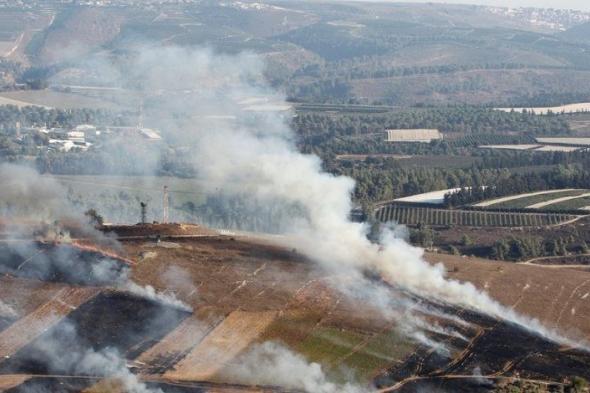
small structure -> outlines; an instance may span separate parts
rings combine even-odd
[[[428,143],[434,140],[442,140],[443,136],[441,132],[437,129],[386,129],[387,137],[386,142],[403,142],[424,143]]]
[[[138,130],[140,134],[141,135],[148,140],[154,141],[158,141],[162,139],[160,135],[157,130],[152,129],[143,127],[145,128],[138,128]]]
[[[67,133],[67,139],[75,143],[77,142],[80,143],[85,143],[85,133],[82,131],[70,131],[68,132]]]

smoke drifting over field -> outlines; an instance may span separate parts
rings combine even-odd
[[[420,296],[467,307],[515,322],[558,340],[536,322],[527,320],[506,309],[469,284],[447,279],[442,265],[432,266],[422,259],[422,250],[411,246],[390,231],[385,230],[378,245],[367,240],[367,225],[351,222],[348,217],[352,207],[351,199],[354,183],[352,179],[334,176],[323,171],[319,157],[299,153],[294,144],[294,136],[288,125],[288,115],[274,111],[252,111],[239,104],[262,98],[282,103],[281,97],[264,83],[263,65],[256,57],[246,54],[231,57],[215,54],[208,50],[191,50],[176,48],[142,48],[133,64],[131,78],[123,85],[133,85],[132,81],[142,80],[142,91],[163,92],[153,116],[168,130],[168,138],[175,143],[190,147],[192,162],[200,180],[212,188],[223,188],[226,192],[245,193],[256,199],[286,206],[297,206],[302,213],[291,217],[285,227],[292,245],[317,261],[327,270],[349,279],[337,280],[334,285],[349,295],[366,299],[387,313],[394,311],[402,326],[408,323],[415,327],[425,326],[412,311],[416,304],[389,298],[381,285],[363,278],[367,271],[376,273],[388,283],[406,289]],[[109,71],[107,75],[123,75],[127,73]]]
[[[431,333],[463,339],[460,333],[429,322],[424,316],[430,315],[450,319],[455,317],[436,312],[421,303],[421,298],[465,307],[517,323],[555,340],[568,341],[543,329],[541,325],[520,316],[495,302],[472,285],[447,279],[442,265],[432,266],[423,260],[423,251],[408,244],[393,231],[384,230],[378,245],[367,239],[368,226],[349,221],[354,180],[324,172],[319,157],[298,153],[294,143],[294,136],[288,125],[289,113],[268,110],[269,103],[284,105],[283,98],[264,83],[263,64],[256,56],[248,54],[233,56],[218,55],[210,51],[159,47],[137,49],[132,57],[117,66],[105,62],[87,63],[104,85],[127,88],[145,104],[146,125],[161,128],[168,142],[189,151],[190,164],[210,194],[221,188],[229,195],[244,195],[290,214],[279,214],[286,243],[307,255],[332,275],[330,283],[342,293],[378,309],[388,318],[395,319],[401,332],[421,343],[446,354],[448,349],[433,340]],[[242,363],[227,376],[239,382],[265,384],[280,384],[313,392],[327,393],[338,392],[355,393],[362,390],[352,384],[336,385],[328,381],[321,367],[276,344],[266,343],[255,347],[238,360]],[[69,216],[70,206],[64,206],[63,189],[29,170],[11,166],[1,166],[0,181],[14,186],[1,189],[2,212],[18,217],[31,217],[37,209],[47,221]],[[143,393],[149,391],[127,368],[120,355],[112,351],[94,351],[81,347],[76,351],[48,342],[45,351],[49,365],[57,359],[63,362],[62,369],[74,372],[119,378],[127,391]],[[109,279],[130,292],[186,310],[185,305],[174,298],[163,297],[150,287],[141,288],[123,276]],[[159,157],[134,155],[137,164],[154,171]],[[192,291],[191,284],[182,280],[183,293]],[[97,269],[96,274],[111,274],[113,268]],[[172,272],[164,278],[174,280],[179,274]],[[66,328],[60,334],[76,334]]]
[[[132,51],[134,55],[115,65],[103,61],[85,64],[103,85],[130,89],[139,100],[145,103],[145,117],[156,127],[161,128],[167,141],[190,151],[190,163],[208,193],[222,188],[229,195],[246,195],[250,198],[289,211],[290,215],[280,215],[281,225],[291,245],[312,258],[328,271],[343,279],[332,281],[338,289],[350,296],[362,299],[381,309],[385,314],[399,319],[400,328],[425,343],[430,339],[420,331],[438,331],[437,327],[431,327],[418,315],[428,313],[411,300],[393,298],[386,286],[366,278],[366,273],[377,274],[386,283],[424,298],[466,307],[512,321],[556,340],[562,338],[545,330],[535,321],[530,321],[503,307],[470,284],[447,279],[442,265],[433,266],[424,261],[422,250],[409,245],[393,231],[383,230],[379,245],[367,240],[367,225],[349,221],[354,181],[350,178],[334,176],[324,171],[318,156],[301,154],[295,147],[293,133],[288,124],[291,114],[272,110],[285,104],[283,97],[264,82],[264,63],[257,57],[247,53],[232,56],[217,54],[207,49],[189,49],[174,47],[140,47]],[[154,161],[152,156],[144,166],[151,167]],[[270,221],[277,215],[266,217]]]
[[[322,393],[362,393],[363,389],[350,383],[340,384],[330,382],[319,364],[315,363],[309,363],[304,357],[291,351],[278,343],[266,342],[253,348],[236,359],[235,366],[229,367],[221,375],[229,381],[246,384],[254,384],[275,385],[279,383],[284,387],[294,389],[302,389],[307,392]]]

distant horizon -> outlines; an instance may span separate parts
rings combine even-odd
[[[424,3],[457,4],[472,5],[495,6],[513,8],[527,7],[540,8],[569,9],[590,12],[590,3],[586,0],[565,0],[561,1],[553,0],[517,0],[513,1],[509,0],[348,0],[348,1],[394,3]]]

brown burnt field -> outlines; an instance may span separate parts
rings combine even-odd
[[[364,303],[344,297],[330,285],[336,277],[319,270],[315,264],[293,250],[274,245],[270,240],[216,235],[210,232],[169,234],[161,227],[154,234],[144,228],[117,228],[122,238],[119,258],[71,245],[45,244],[1,253],[0,300],[15,310],[14,315],[0,317],[0,391],[13,392],[41,391],[62,392],[120,392],[120,386],[105,375],[67,361],[69,353],[116,351],[125,361],[125,368],[150,387],[156,387],[165,392],[282,392],[288,390],[269,385],[253,385],[230,376],[241,355],[257,344],[269,341],[279,342],[313,362],[320,363],[331,379],[342,380],[350,375],[368,391],[416,391],[422,388],[462,392],[487,391],[507,378],[517,377],[540,384],[557,384],[574,375],[590,378],[590,353],[555,343],[513,324],[470,311],[416,297],[399,288],[389,288],[392,297],[414,299],[428,321],[441,328],[425,331],[427,338],[440,344],[439,348],[422,345],[401,335],[396,318],[387,318]],[[571,269],[549,270],[543,267],[428,254],[429,261],[445,263],[451,277],[472,282],[506,305],[580,341],[590,339],[590,273]],[[122,272],[140,286],[151,286],[168,297],[172,295],[193,308],[193,312],[140,295],[119,284]],[[40,261],[51,267],[41,275],[30,264],[31,248],[45,256]],[[66,255],[77,274],[52,260]],[[109,260],[106,278],[97,267],[99,260]],[[455,336],[441,333],[453,330]]]

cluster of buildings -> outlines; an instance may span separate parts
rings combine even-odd
[[[34,127],[23,130],[17,124],[17,133],[26,132],[36,132],[47,135],[48,145],[49,150],[69,152],[74,149],[80,151],[86,151],[94,144],[116,137],[138,137],[149,142],[156,142],[162,139],[158,130],[142,127],[99,127],[89,124],[82,124],[70,129],[59,128]]]
[[[494,14],[510,17],[530,24],[542,28],[558,31],[564,31],[576,25],[590,21],[590,12],[568,9],[541,8],[525,7],[518,8],[500,7],[486,7],[490,12]]]

